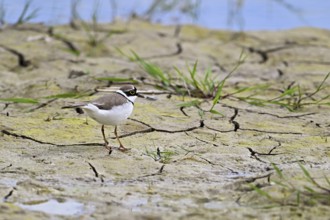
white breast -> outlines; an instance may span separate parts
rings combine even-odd
[[[133,110],[133,104],[129,102],[119,106],[114,107],[110,110],[104,110],[98,109],[95,105],[91,104],[82,107],[90,117],[99,123],[105,125],[118,125],[124,122],[131,114]]]

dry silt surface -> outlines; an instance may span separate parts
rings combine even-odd
[[[1,101],[0,128],[0,219],[240,219],[329,219],[330,157],[329,137],[330,131],[329,82],[324,80],[330,68],[330,31],[311,28],[304,28],[273,32],[252,32],[238,33],[210,30],[192,26],[165,26],[136,21],[126,23],[100,24],[93,33],[85,29],[66,26],[46,27],[38,24],[4,28],[0,34],[0,80]],[[103,146],[100,125],[71,109],[60,109],[67,103],[90,100],[102,95],[97,89],[107,87],[117,87],[124,83],[134,83],[139,90],[156,90],[162,93],[153,95],[158,101],[137,99],[133,114],[119,130],[123,144],[132,150],[123,153],[115,149],[110,156]],[[163,90],[164,85],[145,71],[138,63],[129,59],[133,51],[144,60],[160,67],[180,84],[182,80],[175,71],[174,66],[189,76],[187,69],[198,60],[196,78],[203,78],[206,69],[210,69],[215,80],[222,80],[235,66],[242,51],[246,56],[244,61],[227,80],[223,88],[223,96],[213,108],[222,115],[200,110],[209,110],[212,105],[212,98],[194,98]],[[297,102],[297,96],[290,96],[288,89],[298,86],[292,93],[300,92],[305,99],[301,100],[302,105],[290,110],[284,105],[270,101],[282,96],[288,97],[287,103]],[[106,132],[112,144],[116,145],[112,126],[107,126]],[[198,106],[179,107],[193,100],[200,101]],[[242,88],[247,88],[244,93],[234,94]]]

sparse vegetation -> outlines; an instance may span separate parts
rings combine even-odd
[[[18,26],[29,22],[34,19],[38,16],[39,8],[32,8],[33,0],[26,0],[23,6],[22,10],[19,15],[16,21],[11,25],[16,26]],[[8,23],[6,20],[7,10],[5,6],[5,1],[3,0],[0,3],[0,27],[3,27],[7,25]]]
[[[242,101],[244,101],[254,105],[264,106],[269,104],[284,107],[290,111],[299,110],[305,106],[312,105],[330,105],[330,95],[328,94],[323,95],[319,93],[325,89],[326,89],[326,80],[330,77],[330,72],[329,72],[315,90],[311,92],[302,87],[298,83],[297,85],[291,84],[286,88],[282,90],[280,95],[274,98],[269,99],[261,98],[257,98],[257,93],[253,95],[245,96],[232,96]],[[271,86],[263,86],[265,87],[245,88],[248,90],[256,91],[257,89],[264,93]]]
[[[145,155],[152,158],[154,160],[164,164],[168,164],[171,160],[173,155],[175,155],[175,152],[171,151],[160,151],[159,147],[158,149],[157,147],[156,151],[151,151],[147,149],[145,149],[145,151],[144,155]]]
[[[78,29],[80,27],[83,29],[87,36],[87,44],[93,48],[99,47],[100,46],[110,37],[113,32],[110,31],[106,33],[101,33],[99,30],[99,25],[98,18],[100,5],[100,1],[95,1],[93,9],[91,16],[91,22],[88,22],[81,18],[78,8],[81,1],[79,0],[72,0],[71,5],[71,19],[70,23],[71,25],[74,29]]]
[[[30,9],[33,2],[33,0],[26,0],[21,13],[19,17],[15,23],[14,25],[20,25],[24,23],[26,23],[37,17],[39,10],[39,8]]]
[[[47,99],[70,98],[78,98],[86,96],[88,96],[88,93],[72,92],[68,92],[70,93],[62,93],[44,97],[36,99],[37,98],[23,98],[19,97],[5,98],[0,98],[0,102],[9,103],[13,103],[30,104],[37,104],[39,103],[41,99]]]
[[[199,15],[199,10],[201,2],[201,0],[185,0],[181,1],[175,0],[154,0],[150,5],[146,11],[141,15],[144,19],[152,20],[157,13],[160,14],[160,13],[164,14],[168,12],[170,12],[177,11],[183,15],[186,15],[194,20],[197,20]]]
[[[0,27],[2,27],[6,25],[6,10],[4,5],[4,1],[1,1],[0,4]]]
[[[324,176],[324,185],[315,180],[307,169],[301,164],[299,164],[304,176],[305,185],[299,186],[294,183],[294,179],[287,177],[283,171],[278,167],[274,164],[272,164],[274,169],[276,172],[278,180],[271,180],[270,184],[279,189],[277,190],[271,190],[277,192],[276,196],[272,193],[267,191],[267,189],[262,189],[254,184],[250,184],[251,188],[260,195],[267,198],[271,203],[283,206],[288,205],[292,206],[309,205],[314,205],[318,203],[325,205],[330,205],[330,181],[328,177]]]
[[[181,70],[176,67],[173,69],[178,73],[174,76],[169,73],[164,72],[160,67],[142,58],[136,53],[132,51],[132,56],[126,54],[118,48],[116,49],[123,55],[127,57],[132,61],[138,63],[143,70],[154,80],[154,86],[161,89],[166,90],[175,94],[197,98],[212,99],[216,102],[220,99],[222,89],[226,81],[239,66],[243,63],[246,55],[242,52],[237,63],[231,71],[227,74],[223,80],[218,80],[219,76],[214,76],[210,69],[207,69],[204,73],[202,78],[197,77],[197,69],[198,61],[195,61],[192,70],[188,64],[187,66],[188,74],[186,74]]]
[[[209,112],[217,114],[222,114],[213,109],[219,101],[220,99],[231,98],[249,103],[249,104],[262,106],[269,105],[277,105],[285,108],[291,111],[295,111],[309,105],[330,105],[330,94],[320,94],[320,92],[327,88],[326,82],[330,75],[330,72],[328,73],[314,91],[311,92],[297,84],[298,85],[290,84],[288,87],[281,91],[281,94],[273,98],[260,98],[259,94],[265,94],[271,90],[271,85],[262,84],[239,88],[230,93],[224,93],[223,89],[226,82],[231,76],[244,62],[247,55],[242,51],[236,64],[228,74],[221,80],[208,69],[202,74],[203,78],[197,77],[197,67],[198,63],[196,60],[192,68],[187,65],[188,74],[183,71],[174,66],[174,69],[177,75],[174,76],[168,72],[164,72],[160,67],[140,57],[136,52],[132,51],[132,55],[128,55],[119,49],[117,48],[120,53],[139,65],[153,80],[151,84],[158,88],[178,95],[191,97],[197,99],[180,104],[181,107],[197,107],[201,110],[199,107],[203,101],[212,99],[212,107],[208,110],[202,110],[205,112]],[[249,94],[244,96],[247,92]]]

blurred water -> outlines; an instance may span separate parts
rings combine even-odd
[[[165,24],[192,23],[201,26],[214,29],[249,30],[273,30],[286,29],[304,26],[309,26],[330,29],[330,13],[327,12],[330,8],[330,1],[326,0],[244,0],[241,8],[237,8],[235,3],[241,0],[200,0],[200,4],[196,11],[198,17],[195,19],[185,14],[180,13],[179,10],[175,10],[170,13],[160,12],[154,14],[151,18],[153,22],[160,22]],[[111,22],[114,17],[119,17],[126,20],[133,12],[139,15],[144,15],[154,0],[81,0],[78,8],[81,19],[90,20],[94,9],[98,3],[97,13],[99,22]],[[32,8],[38,8],[39,10],[36,18],[31,21],[35,22],[42,22],[51,25],[69,23],[71,15],[71,4],[72,0],[32,0]],[[26,0],[0,0],[6,12],[5,19],[7,22],[12,23],[16,21],[21,11]],[[185,0],[181,0],[181,8],[184,7]],[[230,11],[234,11],[234,16],[230,16]],[[115,3],[115,7],[110,3]]]
[[[70,216],[75,215],[82,215],[84,212],[84,205],[81,203],[77,202],[73,200],[61,201],[59,201],[55,199],[50,199],[52,200],[37,202],[31,202],[31,204],[18,204],[18,206],[24,209],[32,211],[38,211],[54,215],[66,215]]]

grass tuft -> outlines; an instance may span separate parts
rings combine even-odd
[[[281,192],[281,195],[272,195],[272,193],[262,189],[256,185],[250,184],[251,188],[252,189],[261,196],[266,198],[273,203],[283,206],[288,205],[294,206],[309,205],[321,204],[326,205],[330,205],[330,183],[328,178],[326,176],[325,179],[328,186],[324,186],[315,180],[306,168],[301,164],[298,165],[302,171],[304,178],[307,182],[300,187],[296,185],[294,180],[289,178],[274,164],[272,165],[278,176],[280,180],[271,181],[271,184],[277,188],[278,188],[277,192]]]
[[[79,29],[80,26],[86,34],[87,36],[87,44],[93,48],[96,48],[102,46],[107,39],[114,33],[116,33],[116,31],[108,31],[105,33],[101,33],[99,30],[99,23],[98,18],[100,5],[100,1],[98,0],[94,2],[94,5],[91,16],[91,22],[88,22],[81,18],[81,17],[78,11],[79,11],[79,5],[81,2],[81,0],[72,0],[71,5],[71,19],[70,23],[71,27],[75,29]]]
[[[176,154],[174,151],[160,151],[159,147],[158,149],[157,147],[156,151],[151,151],[146,148],[145,151],[144,155],[145,155],[152,158],[153,160],[158,161],[161,163],[166,164],[167,164],[172,160],[172,156]]]
[[[319,106],[324,105],[330,106],[330,95],[328,94],[324,95],[320,95],[320,92],[327,88],[326,82],[330,75],[329,71],[324,78],[314,91],[310,92],[306,89],[301,87],[298,83],[298,85],[291,84],[281,92],[279,96],[269,99],[262,98],[258,98],[254,96],[241,97],[233,96],[238,99],[249,103],[253,105],[265,106],[266,105],[277,105],[285,108],[290,111],[294,111],[299,110],[306,106],[315,105]],[[262,89],[265,91],[269,88],[266,87]]]
[[[26,23],[37,17],[39,10],[39,8],[30,9],[33,2],[33,0],[26,0],[23,7],[22,11],[19,17],[15,23],[14,26],[21,25],[21,24]]]
[[[297,84],[292,83],[277,96],[272,98],[260,98],[260,94],[263,96],[271,91],[274,92],[274,89],[269,85],[260,84],[241,88],[236,88],[232,93],[225,93],[223,90],[228,80],[240,66],[244,63],[247,56],[244,51],[242,51],[237,62],[230,72],[221,80],[218,79],[218,75],[214,75],[210,69],[208,69],[202,74],[198,74],[198,61],[195,61],[192,66],[186,65],[186,69],[182,70],[177,67],[172,67],[177,75],[172,75],[168,72],[164,72],[160,67],[142,58],[136,52],[131,51],[132,55],[128,55],[118,48],[117,51],[122,55],[127,57],[130,61],[135,62],[149,75],[152,81],[147,83],[159,89],[167,91],[172,94],[191,97],[196,99],[185,104],[180,104],[180,107],[198,107],[200,111],[201,99],[205,101],[211,100],[213,105],[207,110],[202,111],[222,115],[221,113],[215,110],[215,106],[223,99],[230,98],[246,102],[252,105],[265,106],[276,105],[287,109],[290,111],[297,111],[308,105],[326,105],[330,106],[330,95],[326,93],[322,95],[321,92],[327,88],[326,81],[330,76],[330,72],[328,73],[314,91],[311,92]],[[247,92],[249,94],[244,96]]]

